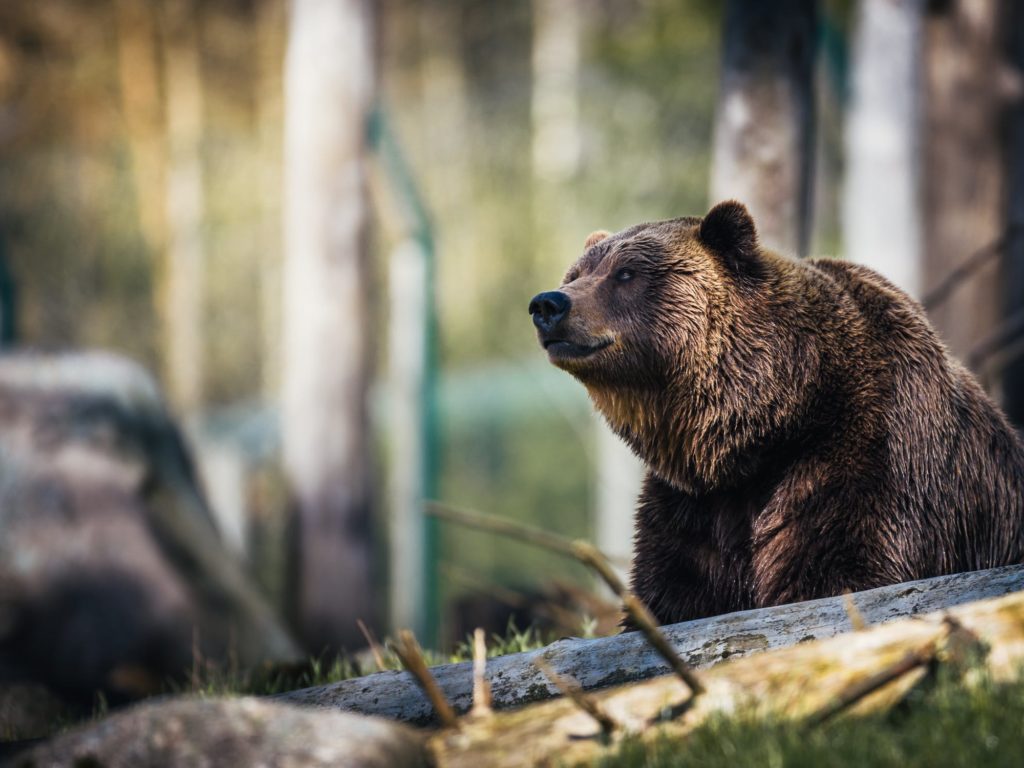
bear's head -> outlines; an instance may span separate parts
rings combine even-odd
[[[760,248],[752,216],[742,204],[731,200],[717,205],[703,219],[690,217],[638,225],[614,234],[595,232],[586,240],[584,253],[567,272],[559,289],[535,295],[529,306],[538,337],[551,362],[579,379],[606,420],[661,477],[682,488],[713,487],[735,470],[739,444],[771,432],[771,424],[755,423],[746,417],[749,408],[770,408],[788,376],[777,368],[778,340],[765,296],[773,294],[786,261]],[[777,409],[771,421],[790,408]]]

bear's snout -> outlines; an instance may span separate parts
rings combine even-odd
[[[568,295],[560,291],[547,291],[537,295],[530,301],[529,312],[532,316],[534,325],[543,332],[550,332],[566,314],[571,306],[571,301]]]

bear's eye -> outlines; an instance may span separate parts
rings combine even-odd
[[[625,266],[617,271],[614,276],[615,280],[619,282],[627,282],[633,279],[635,275],[634,270]]]

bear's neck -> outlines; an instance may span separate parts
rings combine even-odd
[[[625,441],[654,474],[681,490],[693,492],[707,488],[712,478],[702,471],[702,464],[707,470],[707,462],[697,460],[701,452],[694,442],[695,432],[688,427],[689,419],[681,416],[680,406],[685,404],[671,402],[667,392],[640,392],[615,388],[588,386],[588,392],[596,408],[616,434]]]
[[[748,367],[737,364],[734,357],[711,375],[671,384],[663,389],[637,390],[587,385],[592,402],[613,430],[626,442],[656,476],[681,491],[697,495],[737,487],[764,468],[768,457],[793,436],[794,418],[809,390],[805,377],[814,375],[815,363],[797,373],[772,361]]]

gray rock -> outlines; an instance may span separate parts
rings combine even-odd
[[[110,354],[37,355],[20,353],[0,355],[0,679],[26,679],[43,683],[66,697],[89,701],[97,690],[115,702],[151,693],[190,668],[196,654],[204,661],[234,662],[243,668],[298,661],[301,653],[219,540],[182,435],[169,415],[151,378],[138,366]]]
[[[73,714],[61,700],[45,687],[34,683],[8,683],[0,685],[0,749],[6,743],[40,738],[51,734],[61,722],[72,722]]]
[[[431,765],[421,734],[413,729],[381,719],[319,709],[306,709],[253,698],[210,700],[188,698],[142,704],[56,738],[10,761],[15,768],[148,768],[321,768],[417,768]]]

